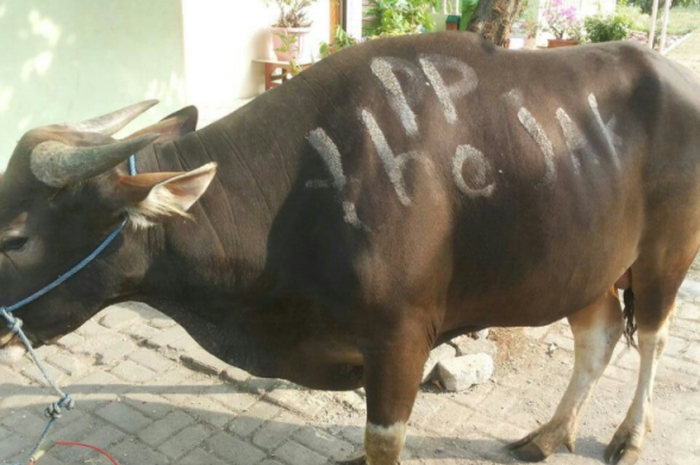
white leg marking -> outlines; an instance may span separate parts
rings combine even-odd
[[[494,181],[487,185],[487,174],[493,171],[490,163],[481,151],[469,145],[462,145],[457,148],[453,161],[452,172],[454,182],[460,191],[471,198],[484,197],[488,197],[492,195],[496,185]],[[476,187],[469,187],[464,179],[463,168],[465,162],[468,162],[470,183]]]
[[[406,423],[399,422],[387,427],[372,424],[368,422],[366,426],[365,437],[365,443],[366,459],[367,465],[395,465],[398,461],[405,442],[406,430]]]
[[[557,176],[553,146],[546,134],[534,117],[526,108],[521,107],[518,112],[518,118],[522,124],[538,145],[544,155],[546,170],[544,178],[544,183],[550,186],[554,184]]]
[[[332,178],[331,180],[311,180],[306,182],[306,187],[311,188],[328,188],[333,187],[342,195],[347,184],[347,179],[343,172],[341,155],[336,145],[323,129],[319,128],[312,131],[307,138],[314,149],[320,154],[328,169]],[[355,228],[362,229],[367,229],[360,220],[359,221],[354,203],[349,201],[343,201],[342,204],[344,215],[344,220]]]
[[[466,64],[454,58],[438,55],[423,55],[419,60],[422,67],[443,106],[445,116],[449,124],[453,124],[457,122],[458,118],[454,103],[458,99],[467,95],[477,88],[478,83],[478,79],[474,70]],[[444,70],[452,70],[457,72],[461,77],[451,85],[446,85],[441,73],[438,71],[438,67]]]
[[[574,169],[574,173],[578,176],[580,172],[581,163],[576,154],[577,151],[581,151],[587,154],[587,159],[592,160],[595,164],[599,164],[597,156],[591,149],[590,143],[585,136],[561,107],[556,110],[556,116],[562,130]]]
[[[589,106],[593,112],[596,121],[605,138],[608,148],[608,150],[615,164],[616,168],[620,168],[620,163],[615,146],[615,141],[619,142],[619,138],[609,130],[608,126],[603,121],[595,95],[591,93],[588,97]],[[608,123],[613,129],[617,121],[613,119]]]
[[[415,114],[411,108],[404,93],[400,83],[395,73],[399,71],[406,73],[412,80],[416,80],[418,77],[413,64],[406,60],[395,58],[384,57],[372,59],[371,70],[380,81],[388,93],[391,106],[398,115],[404,128],[410,135],[414,136],[418,134],[418,127]]]
[[[403,177],[403,170],[408,160],[414,159],[422,161],[429,164],[429,161],[419,156],[417,152],[411,152],[395,156],[384,134],[370,111],[363,109],[361,111],[361,118],[369,133],[379,157],[401,203],[405,206],[411,205],[411,200],[407,194]]]

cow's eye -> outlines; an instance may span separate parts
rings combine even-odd
[[[26,244],[29,238],[23,237],[10,237],[5,239],[0,242],[0,251],[3,252],[20,251]]]

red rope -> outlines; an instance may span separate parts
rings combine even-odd
[[[87,448],[98,452],[104,456],[111,461],[113,465],[119,465],[117,461],[113,458],[105,451],[95,446],[83,443],[68,441],[55,441],[55,445],[70,446],[74,446]]]

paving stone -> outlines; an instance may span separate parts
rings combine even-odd
[[[225,433],[219,433],[207,440],[207,444],[215,454],[224,459],[228,464],[235,465],[249,465],[254,464],[266,457],[266,453],[246,442],[244,442],[237,438]]]
[[[239,368],[231,366],[228,366],[222,371],[221,376],[223,380],[234,383],[244,383],[250,379],[251,375],[247,372]]]
[[[281,412],[280,408],[272,404],[263,401],[259,401],[248,410],[244,412],[234,419],[234,421],[229,425],[228,430],[242,437],[246,437],[261,426],[266,421],[277,415]]]
[[[139,442],[130,439],[122,442],[113,448],[110,452],[121,465],[166,465],[170,463],[168,457],[161,453],[153,450],[149,447]]]
[[[171,360],[151,350],[144,348],[140,348],[129,355],[129,359],[152,370],[157,373],[161,373],[169,369],[174,366],[174,362]]]
[[[103,449],[107,449],[112,445],[122,440],[126,435],[112,426],[106,425],[90,431],[84,436],[80,438],[80,442],[92,445]],[[95,452],[88,449],[75,447],[62,447],[53,453],[61,460],[66,463],[81,463],[86,462],[86,458],[91,455],[95,456]],[[42,459],[39,463],[43,463]]]
[[[304,416],[311,418],[317,415],[326,406],[326,400],[313,391],[303,388],[287,382],[283,382],[275,387],[271,392],[267,394],[266,400],[275,403]]]
[[[211,375],[217,376],[228,367],[228,365],[209,353],[203,350],[197,350],[183,355],[182,354],[181,359],[184,365],[196,371]]]
[[[57,343],[58,346],[75,353],[74,350],[84,345],[85,343],[85,339],[77,333],[72,333],[62,337]]]
[[[225,462],[208,453],[203,450],[198,448],[191,452],[186,456],[176,463],[176,465],[229,465],[231,462]]]
[[[239,392],[229,385],[221,385],[211,389],[206,389],[201,394],[220,403],[226,408],[235,412],[241,412],[249,409],[260,398],[258,397],[246,392]]]
[[[1,441],[10,436],[13,434],[11,431],[4,427],[0,427],[0,441]]]
[[[209,431],[202,425],[195,425],[186,428],[178,433],[164,443],[157,449],[172,459],[176,459],[182,456],[197,446],[209,436]]]
[[[306,427],[299,430],[293,437],[294,440],[326,457],[330,458],[337,461],[346,459],[355,451],[355,445],[331,435],[320,429],[308,427]]]
[[[252,438],[253,444],[265,450],[270,451],[278,447],[303,425],[303,420],[290,412],[283,412],[282,414],[267,422],[259,429],[255,432]]]
[[[98,340],[108,335],[113,335],[114,333],[108,329],[100,325],[94,320],[89,320],[76,330],[76,334],[77,333],[82,336],[86,339],[96,339]]]
[[[176,410],[160,420],[153,423],[147,428],[142,430],[138,433],[138,437],[145,443],[153,447],[158,446],[171,436],[186,427],[192,424],[195,420],[190,416],[180,411]]]
[[[127,381],[140,384],[152,379],[155,375],[155,372],[131,360],[127,360],[117,365],[113,370],[112,368],[111,373]]]
[[[123,403],[115,402],[107,405],[96,412],[97,415],[124,430],[130,433],[135,434],[153,422],[151,420]]]
[[[35,364],[33,364],[22,370],[22,374],[37,383],[42,384],[46,383],[46,380],[43,374]],[[66,376],[61,370],[50,365],[44,363],[43,365],[45,369],[53,381],[59,385],[63,385],[63,381]]]
[[[131,391],[133,388],[115,376],[100,369],[98,369],[72,384],[70,391],[76,393],[79,398],[75,401],[79,403],[81,409],[86,408],[86,404],[95,405],[106,402],[115,402],[123,393]]]
[[[683,305],[679,305],[677,309],[677,317],[680,319],[685,319],[697,321],[700,320],[700,305],[693,304],[687,303],[683,303]],[[679,322],[675,324],[683,324]]]
[[[123,400],[131,406],[152,419],[160,419],[173,410],[174,406],[166,399],[150,392],[138,391],[124,393]]]
[[[205,396],[190,396],[183,402],[178,407],[195,418],[197,421],[206,422],[220,429],[234,419],[234,414],[222,408],[220,404]]]
[[[96,360],[96,365],[112,365],[123,360],[136,349],[135,345],[129,340],[120,340],[97,353]]]
[[[71,377],[80,376],[85,372],[87,368],[83,362],[77,358],[73,356],[62,354],[55,354],[48,358],[48,362],[62,370]]]
[[[257,465],[282,465],[281,463],[275,460],[271,459],[267,459],[263,461],[258,463]]]
[[[0,422],[4,427],[8,428],[18,434],[25,434],[30,431],[41,431],[47,426],[47,419],[34,413],[24,410],[1,416],[0,418]],[[0,433],[0,439],[3,437]]]
[[[143,321],[139,314],[127,305],[119,304],[108,307],[104,311],[104,315],[100,320],[100,324],[111,329],[119,329]]]
[[[120,330],[120,333],[127,335],[138,341],[139,341],[151,347],[155,347],[155,345],[150,341],[162,332],[160,330],[151,326],[138,324],[136,325],[128,326]]]
[[[30,440],[22,436],[15,435],[10,438],[0,441],[0,461],[8,461],[20,454],[29,453],[34,444]]]
[[[171,343],[178,339],[185,337],[189,337],[187,333],[183,328],[178,326],[175,326],[166,330],[157,332],[155,336],[148,341],[149,344],[156,347],[165,348]]]
[[[326,464],[327,460],[325,457],[294,441],[289,441],[280,447],[274,452],[274,456],[281,458],[286,462],[292,465],[322,465]]]
[[[574,341],[570,337],[566,337],[551,331],[550,331],[544,339],[545,344],[549,345],[554,344],[558,349],[562,349],[570,352],[574,352]]]

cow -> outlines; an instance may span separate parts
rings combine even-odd
[[[153,103],[148,101],[83,123],[48,126],[28,131],[19,141],[0,184],[0,305],[8,306],[43,287],[87,255],[126,218],[128,225],[87,269],[16,313],[34,344],[49,344],[77,328],[107,305],[129,300],[145,302],[173,317],[206,350],[223,361],[262,377],[284,378],[316,390],[366,389],[367,415],[363,456],[354,463],[393,465],[399,462],[407,425],[430,350],[457,335],[489,327],[540,326],[568,317],[576,341],[573,377],[552,420],[510,447],[512,455],[526,461],[541,461],[563,445],[573,450],[579,416],[623,332],[635,325],[641,357],[638,386],[628,413],[604,453],[608,461],[630,465],[638,461],[651,424],[653,379],[668,336],[676,294],[700,244],[700,85],[688,71],[649,49],[627,42],[547,51],[509,51],[495,47],[470,33],[435,34],[374,40],[337,53],[215,123],[173,140],[158,142],[157,127],[119,141],[111,136]],[[128,175],[125,160],[139,150],[136,176]],[[18,344],[6,330],[0,336],[5,351]],[[617,289],[624,289],[627,304],[623,312]]]

